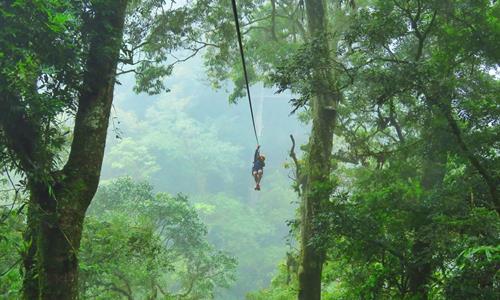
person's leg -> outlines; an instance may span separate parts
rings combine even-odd
[[[257,179],[256,183],[259,185],[263,175],[263,170],[258,170],[257,175]]]
[[[258,177],[258,173],[257,171],[253,171],[252,174],[254,178],[256,184],[256,188],[257,186],[259,181]]]

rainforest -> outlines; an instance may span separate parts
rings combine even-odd
[[[47,300],[101,299],[156,300],[446,300],[500,299],[500,43],[500,1],[489,0],[0,0],[0,299]]]

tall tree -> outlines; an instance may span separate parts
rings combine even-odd
[[[371,114],[379,116],[377,121],[371,125],[364,119],[351,129],[365,128],[357,134],[359,141],[364,139],[375,141],[374,134],[367,135],[366,128],[394,128],[393,132],[388,131],[383,139],[375,142],[383,151],[366,151],[366,144],[349,143],[355,156],[360,153],[381,161],[380,168],[390,169],[400,163],[388,158],[400,151],[410,154],[421,162],[413,167],[419,172],[416,178],[422,191],[418,205],[412,208],[405,231],[411,235],[405,251],[394,251],[402,245],[395,243],[387,243],[386,237],[369,241],[395,256],[406,266],[403,272],[407,280],[400,285],[401,294],[408,294],[418,299],[427,299],[432,288],[433,278],[446,255],[453,255],[439,245],[443,235],[432,231],[440,222],[438,215],[447,215],[450,219],[473,218],[475,207],[470,208],[457,191],[450,193],[449,179],[454,170],[452,166],[458,156],[463,163],[463,167],[471,170],[475,179],[469,179],[467,186],[480,178],[484,185],[480,192],[481,204],[497,209],[496,185],[494,181],[496,160],[489,152],[496,147],[488,140],[495,135],[494,123],[487,112],[479,118],[470,118],[468,113],[473,114],[472,101],[489,107],[496,97],[491,94],[496,88],[488,71],[494,68],[493,55],[490,51],[491,41],[485,36],[493,36],[497,34],[491,25],[497,22],[492,16],[498,9],[498,4],[487,1],[462,1],[458,3],[435,1],[374,1],[368,4],[369,10],[361,9],[353,30],[362,34],[353,46],[352,63],[361,58],[358,64],[360,72],[354,76],[360,85],[355,97],[366,98],[372,102]],[[466,140],[489,136],[482,144],[471,145]],[[413,153],[407,148],[418,140],[420,153]],[[469,37],[463,39],[469,41],[477,40],[482,42],[456,42],[455,36]],[[454,201],[464,201],[461,206],[465,211],[452,206]],[[489,119],[489,126],[480,125],[480,118]],[[404,142],[392,149],[391,140]],[[476,23],[487,35],[469,25]],[[402,234],[393,228],[387,235]],[[391,220],[378,219],[390,227]],[[471,188],[470,196],[477,192],[476,187]],[[447,236],[456,228],[447,228]],[[349,116],[347,123],[357,118]],[[397,118],[398,107],[403,109]],[[401,178],[408,176],[402,170]],[[363,239],[361,235],[356,234],[356,239]],[[389,107],[384,113],[383,105]],[[385,189],[390,190],[391,185],[386,185]],[[384,28],[383,32],[373,28]],[[406,118],[412,122],[402,122]],[[475,153],[470,148],[478,149]]]
[[[426,201],[430,203],[440,201],[436,198],[442,186],[442,182],[446,173],[446,166],[448,155],[448,149],[447,144],[443,142],[451,138],[448,129],[446,121],[441,115],[437,114],[437,116],[431,108],[424,115],[424,127],[422,131],[423,144],[422,165],[421,185],[425,193]],[[428,235],[428,224],[432,223],[432,213],[433,205],[421,205],[415,212],[414,220],[415,225],[413,229],[416,234],[411,247],[412,259],[409,263],[408,270],[408,286],[410,294],[417,299],[427,299],[429,290],[428,284],[435,267],[433,263],[433,253],[436,250],[431,247],[432,240]]]
[[[29,299],[74,299],[77,294],[77,258],[85,213],[95,193],[99,180],[115,84],[118,75],[132,72],[136,74],[138,91],[157,93],[165,89],[162,79],[171,73],[174,62],[166,65],[171,49],[185,45],[181,37],[189,31],[193,18],[186,18],[188,7],[171,7],[167,9],[163,0],[136,1],[118,0],[94,0],[82,1],[56,0],[52,1],[3,1],[0,13],[0,21],[2,25],[0,59],[0,162],[8,168],[17,172],[25,178],[26,188],[30,195],[28,205],[28,228],[24,237],[29,248],[24,255],[24,298]],[[68,129],[68,118],[73,119],[73,126]],[[73,138],[68,146],[69,132]]]
[[[14,79],[10,74],[2,73],[2,89],[7,92],[2,94],[1,104],[4,108],[1,120],[2,131],[8,148],[13,153],[27,179],[27,187],[30,193],[29,208],[29,226],[26,238],[30,248],[25,256],[25,272],[24,295],[25,299],[75,299],[77,295],[77,257],[81,236],[85,212],[97,188],[102,162],[115,81],[116,68],[122,43],[122,36],[127,4],[126,0],[115,1],[93,1],[87,8],[93,12],[87,25],[88,49],[84,64],[84,74],[75,105],[77,110],[75,120],[73,138],[68,161],[62,169],[54,170],[51,150],[42,127],[44,117],[51,117],[32,111],[43,107],[43,100],[37,103],[33,94],[23,95],[19,90],[11,89]],[[42,74],[37,70],[33,70],[31,86],[35,90],[40,80],[45,80],[47,85],[51,84],[51,79],[37,78]],[[38,14],[32,15],[36,18],[51,17],[51,12],[47,9],[61,9],[57,7],[44,7],[40,5]],[[67,35],[64,22],[58,21],[62,29],[56,29]],[[47,49],[39,48],[33,54],[34,60],[38,59],[37,54]],[[6,8],[16,8],[15,3],[9,3]],[[53,58],[49,56],[45,62],[47,67]],[[59,84],[72,84],[67,81],[61,80]],[[60,12],[59,18],[66,17]],[[34,105],[27,105],[31,101]]]
[[[312,50],[315,55],[312,66],[311,93],[310,105],[312,110],[312,128],[308,146],[309,148],[306,167],[302,176],[305,176],[302,196],[300,230],[301,254],[299,272],[299,285],[298,300],[317,300],[321,298],[321,281],[322,269],[325,258],[324,250],[320,249],[313,241],[318,234],[318,229],[315,225],[316,216],[320,213],[324,203],[328,201],[332,190],[330,177],[331,171],[331,159],[334,127],[340,94],[335,88],[330,67],[330,51],[327,26],[327,9],[324,0],[305,0],[309,36],[312,44]]]

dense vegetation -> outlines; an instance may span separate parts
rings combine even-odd
[[[257,196],[249,185],[248,162],[253,147],[249,119],[234,107],[230,108],[239,119],[218,115],[217,95],[192,79],[204,72],[214,89],[226,87],[231,104],[246,95],[230,0],[191,0],[180,3],[160,0],[6,1],[0,4],[0,288],[0,297],[10,299],[237,299],[243,297],[251,300],[388,299],[498,299],[500,295],[500,202],[498,191],[500,180],[500,80],[500,2],[488,0],[351,0],[347,1],[301,0],[237,1],[251,84],[262,84],[279,93],[292,92],[285,114],[292,112],[310,133],[302,146],[303,136],[288,137],[293,123],[280,117],[272,104],[262,142],[269,151],[263,190]],[[160,96],[182,81],[189,91],[156,97],[153,104],[113,108],[113,99],[131,90],[116,88],[117,82],[139,93]],[[179,66],[189,75],[172,82],[167,80]],[[190,100],[196,90],[205,102]],[[192,62],[203,60],[203,72]]]

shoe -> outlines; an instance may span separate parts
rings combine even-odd
[[[255,189],[258,191],[260,191],[260,185],[257,185]]]

